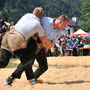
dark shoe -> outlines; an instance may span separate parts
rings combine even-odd
[[[30,85],[35,85],[36,84],[35,79],[32,79],[29,81]]]
[[[14,80],[14,78],[10,77],[9,77],[5,80],[4,85],[11,85]]]

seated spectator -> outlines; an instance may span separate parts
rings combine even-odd
[[[72,49],[74,44],[71,40],[72,39],[69,39],[67,45],[66,44],[67,49]]]
[[[81,45],[78,39],[77,39],[75,43],[75,47],[77,48],[81,47]]]
[[[67,44],[66,47],[66,51],[69,52],[69,57],[72,53],[73,55],[72,51],[73,52],[74,43],[70,40],[72,39],[69,39]]]
[[[78,56],[79,54],[79,47],[81,47],[81,45],[79,41],[79,39],[76,39],[75,45],[73,49],[73,54],[74,56]]]
[[[81,46],[83,47],[85,44],[85,40],[82,39],[80,42]]]
[[[62,48],[63,56],[65,56],[66,50],[66,43],[64,42],[62,42],[61,46]]]

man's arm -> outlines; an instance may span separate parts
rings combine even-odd
[[[38,31],[38,35],[44,47],[46,47],[50,49],[53,47],[54,47],[55,44],[50,41],[46,36],[42,27],[40,26],[39,25]]]
[[[39,37],[44,47],[46,47],[50,49],[53,47],[54,47],[55,44],[48,40],[46,36],[47,35]],[[34,35],[31,37],[35,40],[37,40],[37,36]]]
[[[53,47],[54,47],[55,44],[53,43],[49,40],[48,39],[46,36],[42,36],[41,38],[40,36],[40,39],[44,47],[46,47],[50,49]]]

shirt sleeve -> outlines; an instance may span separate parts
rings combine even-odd
[[[39,37],[45,36],[44,35],[44,29],[40,26],[39,25],[38,32]]]

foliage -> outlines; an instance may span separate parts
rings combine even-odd
[[[30,13],[29,12],[31,13],[35,7],[41,7],[43,8],[45,12],[45,16],[47,16],[54,17],[54,18],[59,16],[61,14],[66,14],[70,17],[75,16],[80,17],[80,4],[79,0],[0,0],[0,5],[1,3],[0,10],[1,8],[0,12],[2,12],[2,14],[0,14],[0,18],[2,17],[7,21],[13,21],[17,22],[20,18],[22,16],[26,13]]]
[[[80,27],[87,32],[90,32],[90,0],[83,0],[82,3],[81,15],[82,21],[80,23]]]
[[[82,4],[81,15],[82,13],[81,18],[83,18],[84,20],[88,20],[88,19],[90,16],[90,0],[84,0],[82,2]]]
[[[81,29],[82,29],[87,32],[90,32],[90,18],[86,21],[82,20],[79,24]]]

